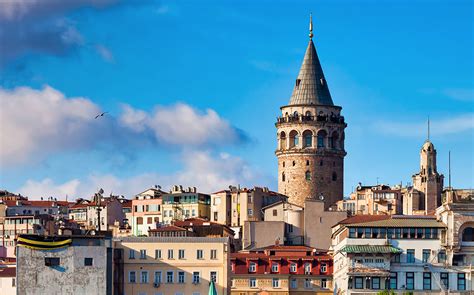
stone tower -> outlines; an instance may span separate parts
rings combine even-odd
[[[420,172],[412,176],[414,189],[420,192],[419,210],[425,210],[425,214],[434,210],[441,205],[441,196],[443,188],[444,176],[437,172],[436,157],[436,151],[433,144],[428,138],[423,145],[420,152]]]
[[[326,209],[335,202],[343,198],[343,182],[344,160],[346,153],[344,149],[344,130],[347,125],[341,115],[341,106],[334,106],[329,90],[312,38],[312,22],[310,19],[310,38],[299,74],[295,82],[294,89],[289,104],[281,107],[282,115],[278,118],[276,123],[278,143],[276,153],[278,160],[278,192],[289,196],[289,201],[304,207],[304,199],[324,199]]]

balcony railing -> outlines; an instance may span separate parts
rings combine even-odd
[[[315,116],[297,116],[291,115],[293,116],[283,116],[277,117],[277,124],[285,123],[302,122],[322,122],[341,123],[345,123],[345,121],[344,116],[338,116],[334,115],[330,116],[325,115],[319,116],[321,115]]]

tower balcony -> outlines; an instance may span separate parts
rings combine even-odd
[[[322,156],[338,156],[343,157],[347,154],[345,150],[344,149],[340,149],[324,147],[306,147],[302,148],[298,147],[291,147],[293,148],[285,149],[279,149],[275,150],[275,154],[278,156],[283,154],[287,155],[292,154],[308,154]]]
[[[281,116],[277,117],[277,122],[274,124],[277,126],[288,123],[313,123],[315,122],[326,123],[345,124],[345,121],[344,116],[336,115],[326,115],[310,116],[300,115],[294,116],[296,115],[291,115],[289,116]]]

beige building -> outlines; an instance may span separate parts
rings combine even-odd
[[[342,107],[334,105],[312,38],[312,23],[310,29],[310,38],[300,71],[296,80],[291,98],[288,105],[281,107],[282,116],[276,121],[277,135],[277,143],[276,155],[278,159],[278,191],[290,197],[289,202],[302,206],[307,198],[316,199],[322,194],[325,198],[325,204],[326,208],[343,198],[344,158],[346,154],[344,149],[345,129],[347,125],[341,113]]]
[[[208,294],[210,280],[214,281],[218,294],[228,294],[229,287],[230,255],[228,238],[182,237],[129,237],[115,240],[115,248],[122,250],[123,263],[122,278],[124,294],[131,295],[147,294],[198,295]]]
[[[175,220],[182,220],[195,217],[206,218],[210,219],[210,210],[211,198],[208,194],[198,193],[196,187],[189,187],[188,189],[184,189],[181,185],[174,185],[170,193],[162,195],[162,223],[167,224],[171,224]]]
[[[265,207],[261,210],[264,212],[264,218],[265,222],[270,221],[283,221],[285,224],[284,245],[300,245],[304,244],[304,211],[303,207],[290,203],[283,201],[281,201]]]
[[[363,186],[360,182],[355,191],[351,193],[349,199],[341,200],[337,202],[335,207],[340,211],[346,211],[352,215],[362,214],[373,215],[385,214],[389,215],[396,214],[401,214],[403,210],[402,206],[403,201],[402,196],[402,190],[401,186],[397,186],[391,187],[387,185]]]

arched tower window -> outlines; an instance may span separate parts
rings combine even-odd
[[[311,179],[311,175],[310,171],[306,171],[305,174],[305,180],[310,181]]]
[[[325,141],[326,141],[327,134],[325,130],[320,130],[317,135],[317,146],[320,147],[325,147],[326,145]]]
[[[472,227],[468,227],[464,229],[462,235],[462,241],[467,242],[474,242],[474,228]]]
[[[282,150],[286,149],[287,144],[286,143],[286,134],[283,130],[280,134],[280,149]]]
[[[306,166],[309,166],[310,165],[310,161],[308,160],[306,160]]]
[[[286,178],[285,175],[285,174],[283,171],[281,178],[284,183]]]
[[[303,132],[303,136],[304,142],[303,141],[304,147],[311,147],[312,145],[312,141],[313,133],[309,130],[307,130]]]
[[[332,174],[332,179],[333,181],[337,181],[337,174],[338,173],[334,172]]]
[[[297,131],[293,130],[289,133],[290,141],[290,148],[297,147],[298,147],[299,143],[299,139]]]
[[[283,160],[282,165],[284,168],[285,166],[285,162]]]

